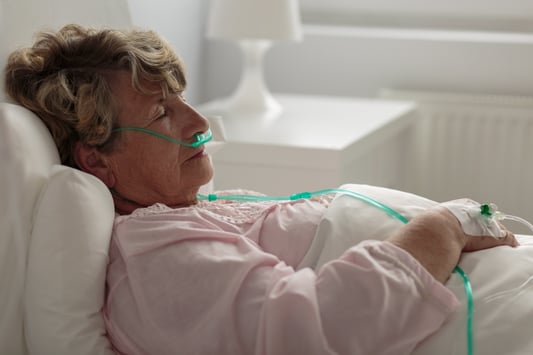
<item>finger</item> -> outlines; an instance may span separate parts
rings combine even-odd
[[[504,232],[506,233],[504,237],[500,238],[493,238],[498,242],[495,244],[500,245],[506,245],[510,246],[515,247],[519,245],[518,241],[512,232],[511,232],[507,230]]]
[[[520,245],[520,244],[513,233],[509,231],[507,231],[507,233],[504,239],[505,239],[508,241],[508,245],[513,246],[511,247],[516,247]]]
[[[519,244],[513,233],[506,231],[505,236],[498,238],[490,236],[483,236],[469,237],[466,245],[463,251],[469,252],[479,250],[487,249],[499,246],[508,246],[515,247],[519,245]]]

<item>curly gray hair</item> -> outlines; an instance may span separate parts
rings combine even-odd
[[[167,43],[153,31],[101,29],[84,28],[78,25],[68,25],[56,32],[43,32],[39,33],[32,47],[16,50],[9,56],[5,71],[7,94],[18,103],[32,111],[45,123],[52,135],[59,152],[63,164],[76,167],[73,157],[73,151],[76,141],[103,150],[112,150],[114,139],[110,139],[112,129],[117,125],[117,108],[108,84],[110,71],[126,70],[132,73],[132,85],[141,92],[149,93],[147,89],[141,85],[142,81],[159,83],[164,93],[184,91],[186,84],[183,62]]]

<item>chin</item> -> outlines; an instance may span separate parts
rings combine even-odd
[[[209,161],[208,165],[206,168],[204,176],[205,179],[204,184],[208,183],[209,182],[213,179],[214,175],[214,170],[212,165],[210,161]]]
[[[209,169],[207,169],[200,174],[193,178],[192,178],[196,183],[199,186],[203,186],[210,183],[211,182],[214,175],[214,173],[212,167],[209,167]]]

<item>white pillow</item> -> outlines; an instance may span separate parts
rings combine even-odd
[[[57,164],[52,170],[50,178],[45,186],[37,203],[31,242],[28,255],[25,298],[25,321],[26,339],[29,351],[33,354],[43,354],[66,355],[113,354],[105,333],[104,323],[100,312],[103,306],[109,242],[115,213],[112,198],[106,186],[94,176]]]
[[[59,163],[59,157],[53,141],[46,127],[32,112],[14,104],[0,103],[0,161],[2,165],[0,169],[0,320],[0,354],[26,354],[23,327],[23,298],[28,246],[30,237],[33,208],[41,189],[49,174],[52,165]]]
[[[474,306],[473,330],[475,354],[491,355],[528,354],[533,353],[533,337],[530,330],[533,317],[533,236],[518,236],[523,245],[517,248],[499,247],[471,253],[463,253],[459,265],[468,276],[473,290]],[[312,247],[312,251],[305,260],[308,266],[318,267],[339,256],[349,247],[367,239],[384,240],[404,224],[383,211],[361,200],[348,196],[343,196],[334,200],[319,227],[316,240]],[[427,354],[437,355],[466,354],[467,312],[464,282],[459,275],[454,272],[446,285],[462,303],[461,307],[444,325],[439,331],[430,337],[413,352],[418,355]],[[370,197],[410,218],[437,203],[419,196],[405,192],[372,186],[351,184],[341,187]],[[498,202],[496,201],[478,201],[483,202]]]

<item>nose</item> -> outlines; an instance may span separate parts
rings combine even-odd
[[[187,137],[193,136],[196,134],[201,134],[206,132],[209,128],[209,120],[200,113],[192,106],[187,103],[187,122],[184,134],[185,133]]]

